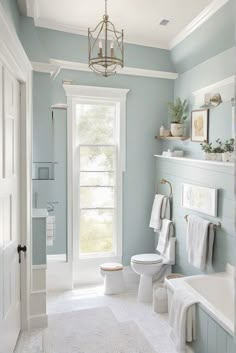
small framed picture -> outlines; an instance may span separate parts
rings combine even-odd
[[[195,142],[204,142],[204,141],[208,142],[209,128],[209,109],[203,109],[201,110],[196,110],[192,111],[191,126],[191,140]]]
[[[217,217],[217,196],[218,194],[217,189],[203,186],[188,184],[183,183],[185,184],[182,184],[182,208],[186,208],[206,214],[215,217]]]

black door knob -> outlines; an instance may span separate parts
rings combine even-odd
[[[19,263],[21,263],[21,252],[22,252],[26,253],[27,249],[28,248],[24,245],[25,246],[21,246],[20,243],[17,248],[17,251],[19,255]]]

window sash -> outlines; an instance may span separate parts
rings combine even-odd
[[[118,150],[116,144],[78,144],[79,154],[79,176],[78,174],[79,182],[79,189],[87,187],[88,188],[109,188],[113,189],[113,206],[106,207],[102,206],[96,207],[81,207],[79,199],[79,219],[81,219],[81,212],[86,210],[90,211],[95,210],[114,210],[113,222],[112,243],[112,252],[92,252],[86,253],[82,252],[79,245],[79,258],[90,258],[102,256],[114,255],[117,250],[117,213],[117,189],[116,185],[117,177],[117,160],[118,156],[117,154]],[[80,169],[81,148],[88,147],[94,148],[95,147],[113,148],[113,165],[114,169],[110,170],[92,170]],[[80,185],[80,179],[81,173],[109,173],[113,174],[114,180],[114,185],[105,185],[107,184],[101,185]]]

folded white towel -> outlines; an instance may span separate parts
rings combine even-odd
[[[162,254],[166,251],[167,246],[169,242],[170,237],[173,237],[174,233],[173,225],[172,221],[171,221],[167,219],[163,219],[162,221],[162,225],[161,230],[159,235],[158,244],[156,249]]]
[[[194,315],[191,315],[191,320],[187,320],[187,313],[192,306],[197,302],[196,298],[189,292],[185,289],[181,288],[175,289],[175,291],[172,299],[169,318],[169,322],[171,327],[172,327],[171,336],[172,339],[176,345],[177,352],[182,353],[186,353],[186,344],[187,338],[189,341],[189,333],[193,331],[193,326],[194,328],[193,321]]]
[[[156,232],[160,231],[162,224],[162,219],[167,218],[165,219],[170,219],[170,202],[168,197],[163,195],[157,194],[156,194],[154,199],[151,216],[149,227],[154,229],[155,233]]]
[[[46,222],[46,240],[47,246],[53,246],[55,238],[56,228],[56,220],[55,216],[48,216]]]
[[[212,260],[212,255],[214,239],[214,230],[212,225],[210,225],[210,222],[197,216],[190,215],[188,216],[187,235],[187,239],[186,246],[188,258],[189,263],[199,269],[204,270],[206,266],[206,264],[210,264]]]

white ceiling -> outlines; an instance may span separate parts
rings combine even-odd
[[[212,8],[214,7],[215,3],[225,3],[225,0],[140,0],[108,0],[108,12],[110,19],[118,29],[124,29],[125,41],[129,43],[139,44],[153,47],[168,48],[172,47],[177,38],[181,36],[186,27],[190,30],[200,19],[210,11],[213,12]],[[28,6],[28,14],[35,18],[35,24],[42,27],[53,28],[86,35],[88,26],[92,28],[101,20],[104,13],[104,0],[34,0],[34,4],[35,8],[33,10],[33,0],[27,0]],[[163,18],[171,19],[169,25],[165,27],[159,25],[159,21]]]

